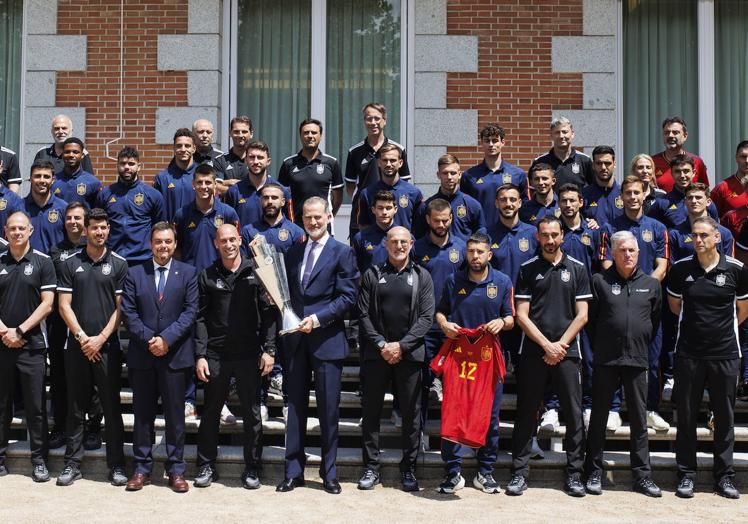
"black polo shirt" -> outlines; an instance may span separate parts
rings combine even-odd
[[[222,180],[240,180],[248,176],[248,169],[242,157],[239,156],[234,153],[233,148],[226,153],[218,157],[213,161],[213,165],[217,171],[217,179]]]
[[[0,146],[0,181],[6,186],[12,183],[22,184],[22,178],[20,173],[18,159],[15,152],[7,148]]]
[[[43,147],[38,150],[33,161],[40,161],[42,160],[51,162],[54,166],[54,173],[58,173],[64,171],[65,164],[62,155],[57,155],[53,144],[47,147]],[[84,148],[80,166],[82,170],[91,174],[95,174],[90,157],[89,152]]]
[[[86,237],[81,237],[81,242],[78,244],[73,244],[66,235],[64,239],[56,245],[51,247],[48,254],[51,258],[55,268],[56,274],[60,275],[62,264],[75,253],[84,249],[87,243]]]
[[[379,154],[370,145],[367,139],[364,140],[354,145],[349,149],[346,163],[345,176],[345,183],[356,183],[356,189],[354,195],[354,199],[356,194],[380,180],[380,175],[378,165]],[[411,177],[407,161],[407,155],[403,146],[396,142],[386,137],[382,145],[391,143],[399,147],[402,152],[403,165],[399,171],[399,178],[410,181]]]
[[[675,352],[691,359],[720,360],[740,358],[741,354],[738,338],[736,310],[736,300],[748,300],[748,269],[737,259],[720,254],[719,263],[706,274],[695,255],[689,256],[678,261],[673,265],[668,276],[667,292],[671,295],[682,300],[682,308],[679,320]]]
[[[317,196],[331,202],[331,192],[335,189],[342,189],[344,184],[341,169],[337,159],[319,151],[318,156],[309,161],[300,153],[284,159],[279,171],[278,178],[279,183],[290,189],[293,202],[294,217],[297,224],[301,224],[303,202],[310,197]]]
[[[580,189],[588,185],[593,183],[594,177],[591,158],[587,155],[581,152],[572,149],[570,156],[563,162],[556,156],[552,148],[547,154],[540,156],[533,160],[529,172],[531,172],[533,166],[539,163],[544,163],[549,165],[554,169],[556,182],[553,189],[557,189],[567,183],[572,183],[577,185]]]
[[[399,271],[388,261],[381,265],[378,294],[380,302],[379,309],[382,315],[382,325],[385,331],[384,335],[387,340],[400,340],[410,331],[411,315],[410,306],[413,289],[413,264],[410,260],[403,270]]]
[[[106,325],[116,308],[116,296],[121,294],[124,281],[128,271],[128,265],[125,259],[107,248],[103,257],[95,262],[90,258],[85,248],[81,249],[62,263],[60,273],[58,277],[58,292],[72,294],[72,309],[83,331],[89,336],[98,335]]]
[[[589,301],[592,297],[586,266],[581,262],[564,254],[558,264],[554,265],[541,256],[536,256],[521,265],[514,295],[517,300],[528,300],[530,304],[529,318],[547,339],[553,342],[559,340],[576,316],[576,301]],[[527,352],[528,356],[545,354],[541,347],[528,336],[523,336],[520,352]],[[567,348],[567,356],[580,358],[578,335]]]
[[[57,288],[55,271],[50,257],[36,250],[30,249],[19,261],[15,259],[8,250],[0,253],[0,318],[6,326],[15,328],[28,319],[41,303],[41,291],[53,291]],[[43,321],[22,336],[28,342],[23,348],[30,349],[44,349],[48,347],[45,325]],[[0,348],[7,349],[5,345],[0,342]]]
[[[193,160],[195,164],[207,164],[215,167],[215,162],[217,158],[224,154],[223,151],[217,149],[212,146],[206,153],[202,153],[197,150],[193,156]]]

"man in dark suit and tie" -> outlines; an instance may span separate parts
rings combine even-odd
[[[161,395],[166,424],[166,468],[171,489],[179,493],[187,492],[189,488],[184,478],[185,466],[183,455],[185,436],[183,405],[187,379],[195,363],[194,327],[198,309],[197,271],[194,267],[173,259],[176,246],[176,236],[173,227],[168,222],[158,222],[152,227],[151,238],[152,262],[132,267],[125,281],[121,304],[122,318],[130,333],[130,341],[127,359],[130,381],[133,391],[134,431],[133,436],[134,473],[125,486],[128,491],[137,491],[150,483],[153,466],[151,445],[158,400]]]
[[[330,236],[327,227],[332,217],[328,202],[319,197],[312,197],[303,202],[302,221],[308,237],[305,243],[292,246],[286,256],[287,273],[293,310],[302,318],[298,332],[287,336],[284,368],[289,400],[286,442],[285,477],[275,490],[285,492],[304,485],[306,427],[311,374],[314,370],[317,407],[321,431],[322,458],[320,472],[325,491],[334,494],[341,493],[335,466],[337,451],[340,393],[343,362],[349,351],[345,333],[344,320],[356,303],[359,274],[353,250]]]

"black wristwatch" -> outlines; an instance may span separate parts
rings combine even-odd
[[[276,354],[276,349],[274,348],[269,348],[271,349],[264,348],[263,351],[265,353],[270,356],[270,357],[275,358]]]
[[[22,337],[26,334],[25,333],[21,327],[20,328],[20,325],[16,327],[15,330],[18,335],[18,336]]]
[[[377,346],[380,352],[383,350],[386,345],[386,343],[384,340],[380,340],[377,344]]]

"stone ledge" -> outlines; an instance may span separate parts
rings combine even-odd
[[[218,34],[191,34],[187,35],[158,35],[157,54],[157,68],[162,71],[203,70],[214,71],[220,69],[220,39]]]
[[[416,72],[478,72],[478,38],[474,36],[440,35],[416,35],[415,40],[415,55],[414,60]]]
[[[475,145],[478,116],[477,110],[447,109],[415,109],[415,146],[470,146]]]
[[[26,39],[26,71],[85,71],[87,67],[87,37],[74,35],[29,35]]]
[[[561,36],[552,38],[552,70],[557,73],[572,72],[614,72],[616,64],[616,40],[614,36]]]

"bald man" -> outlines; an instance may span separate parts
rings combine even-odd
[[[65,167],[65,163],[63,158],[64,144],[67,139],[73,136],[73,123],[69,116],[63,114],[59,114],[54,117],[51,124],[51,133],[53,138],[53,142],[50,146],[40,148],[35,155],[34,162],[44,160],[51,162],[54,167],[54,173],[60,173]],[[91,174],[95,174],[89,154],[87,150],[83,149],[83,156],[79,167],[84,171]]]
[[[197,136],[196,151],[193,156],[193,159],[196,164],[206,163],[212,165],[215,160],[223,154],[223,152],[213,147],[214,128],[213,123],[206,119],[197,119],[192,126],[192,132]]]
[[[363,275],[358,302],[363,355],[362,370],[362,423],[364,472],[359,482],[358,489],[369,490],[379,483],[379,434],[384,395],[390,381],[399,401],[403,421],[401,433],[402,457],[400,464],[402,491],[417,491],[419,487],[414,473],[420,440],[422,372],[425,355],[424,337],[431,327],[434,319],[434,289],[429,271],[411,261],[410,253],[413,243],[410,231],[406,227],[396,226],[388,230],[385,245],[388,255],[387,261],[369,268]]]

